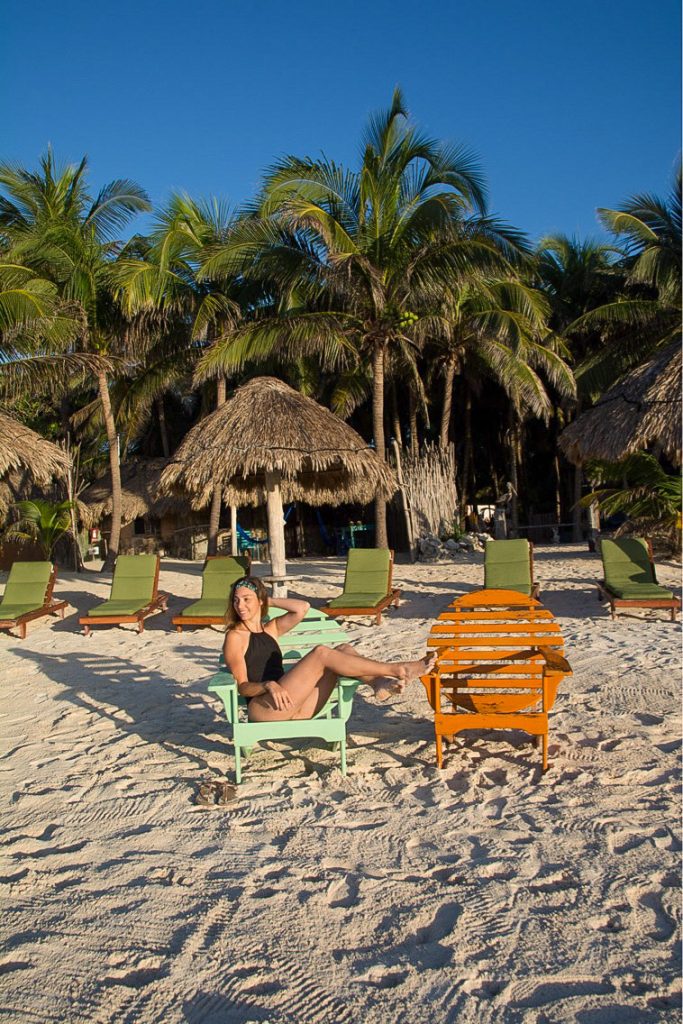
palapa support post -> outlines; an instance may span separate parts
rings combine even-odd
[[[237,523],[237,507],[234,505],[230,505],[230,510],[231,552],[231,556],[237,556],[239,552],[238,551]]]
[[[281,489],[281,475],[279,471],[266,471],[265,476],[268,531],[273,582],[273,597],[287,597],[285,548],[284,525],[284,514]]]

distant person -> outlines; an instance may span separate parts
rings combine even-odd
[[[349,643],[334,648],[321,645],[312,650],[285,673],[278,639],[302,621],[310,607],[308,602],[296,599],[269,599],[263,583],[255,577],[245,577],[234,583],[227,618],[227,631],[224,646],[225,661],[236,681],[239,692],[248,702],[249,721],[270,721],[312,718],[325,706],[341,675],[360,680],[371,686],[380,700],[401,692],[409,681],[429,671],[437,657],[431,654],[417,661],[384,663],[358,655]],[[285,610],[285,614],[268,622],[264,622],[269,606]]]

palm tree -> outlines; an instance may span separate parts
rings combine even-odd
[[[199,202],[184,194],[174,194],[158,214],[143,252],[136,256],[128,255],[117,260],[116,277],[124,307],[131,316],[151,317],[157,324],[159,343],[152,351],[153,358],[144,375],[138,375],[136,393],[127,397],[134,423],[138,424],[153,401],[163,403],[163,393],[189,373],[202,352],[219,338],[226,339],[242,320],[244,305],[252,288],[233,275],[197,276],[202,262],[215,249],[229,244],[237,218],[217,199]],[[216,488],[210,505],[208,554],[216,554],[221,505],[221,490]],[[224,373],[220,369],[213,375],[216,383],[216,409],[226,402],[227,386]],[[178,331],[179,321],[187,327],[186,340]]]
[[[466,504],[471,451],[471,432],[469,421],[472,392],[479,390],[484,379],[495,381],[509,397],[511,414],[509,431],[510,477],[516,490],[517,463],[519,459],[519,422],[529,415],[547,420],[552,408],[545,381],[553,385],[559,394],[566,396],[576,393],[573,376],[563,357],[565,353],[559,338],[548,329],[549,304],[543,294],[514,276],[504,279],[488,279],[471,275],[462,285],[451,288],[446,295],[442,310],[430,325],[430,333],[435,339],[433,365],[442,370],[444,378],[444,394],[439,439],[440,447],[445,448],[448,442],[455,374],[462,375],[465,393],[466,432],[460,493],[462,505]],[[513,506],[513,522],[516,518],[516,501]]]
[[[417,323],[405,315],[433,309],[448,281],[470,264],[499,269],[503,260],[484,228],[478,233],[451,230],[471,213],[483,215],[485,207],[484,187],[476,163],[465,149],[437,144],[410,125],[402,94],[396,89],[389,110],[372,118],[364,136],[362,165],[358,172],[348,171],[328,159],[284,158],[267,174],[262,195],[230,246],[217,250],[203,267],[206,274],[229,267],[248,275],[260,275],[273,286],[274,301],[269,316],[257,317],[228,342],[219,342],[203,360],[203,372],[239,366],[246,360],[264,360],[277,350],[283,359],[313,354],[325,366],[339,372],[360,361],[371,366],[373,435],[378,456],[385,459],[385,372],[390,354],[397,349],[416,351],[420,337]],[[386,546],[386,501],[376,499],[376,544]]]
[[[548,298],[551,307],[550,324],[554,331],[564,338],[572,365],[576,368],[578,398],[573,408],[573,416],[577,415],[586,396],[586,380],[581,371],[601,348],[602,342],[601,332],[595,327],[591,330],[576,330],[575,324],[592,311],[615,298],[623,286],[623,275],[616,262],[619,252],[613,245],[599,243],[592,239],[580,239],[559,234],[541,239],[536,256],[535,280]],[[554,463],[557,513],[559,522],[561,501],[561,476],[557,438],[571,414],[566,402],[560,402],[554,412],[555,457]],[[583,469],[580,464],[573,467],[573,540],[578,541],[581,536],[581,507],[579,503],[583,482]]]
[[[572,330],[600,329],[605,336],[605,341],[598,351],[579,368],[576,375],[585,381],[584,387],[598,393],[629,369],[645,360],[657,349],[663,347],[681,335],[681,165],[679,160],[669,196],[664,198],[651,194],[639,194],[630,198],[617,210],[599,208],[598,213],[603,224],[623,244],[621,268],[625,274],[625,285],[621,294],[580,317],[571,326]]]
[[[122,246],[113,238],[135,213],[151,209],[145,191],[130,180],[117,180],[105,185],[93,199],[86,185],[87,160],[59,170],[50,149],[40,162],[40,170],[34,173],[10,164],[0,164],[0,225],[7,261],[25,268],[53,285],[61,301],[76,309],[81,328],[72,334],[72,346],[83,354],[110,357],[127,355],[131,344],[121,310],[114,299],[111,282],[111,265]],[[110,397],[109,363],[101,358],[93,361],[106,432],[112,480],[112,524],[109,553],[104,568],[110,568],[118,552],[121,521],[121,484],[117,433]],[[31,365],[40,372],[41,361],[52,368],[49,334],[40,340],[44,348],[25,352]]]

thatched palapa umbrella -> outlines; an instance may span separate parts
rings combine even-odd
[[[381,461],[357,432],[327,409],[277,379],[263,376],[244,384],[227,403],[201,421],[188,434],[162,476],[162,488],[171,491],[181,489],[192,494],[192,506],[198,509],[208,504],[215,486],[221,486],[224,503],[241,506],[266,503],[271,561],[273,577],[286,576],[284,535],[283,502],[300,500],[312,505],[336,505],[348,502],[370,503],[378,493],[389,497],[398,489],[392,470]]]
[[[596,405],[584,413],[560,435],[559,444],[569,459],[577,464],[591,458],[613,461],[618,461],[653,444],[659,445],[664,455],[675,465],[681,464],[681,347],[679,339],[646,363],[627,374],[600,398]]]
[[[164,458],[139,458],[121,464],[122,499],[121,503],[122,525],[127,524],[142,516],[149,515],[160,519],[165,515],[178,512],[187,507],[187,499],[163,494],[160,487],[160,477],[170,461]],[[79,500],[79,510],[83,523],[87,528],[96,524],[112,512],[111,478],[108,471],[83,490]]]
[[[36,484],[48,486],[55,477],[64,477],[71,462],[68,454],[57,446],[23,424],[5,413],[0,412],[0,513],[5,513],[12,498],[11,482],[20,483],[20,477],[26,473]]]

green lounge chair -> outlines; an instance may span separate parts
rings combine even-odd
[[[375,626],[380,624],[382,612],[390,605],[398,606],[401,593],[400,589],[392,589],[393,551],[386,549],[350,549],[348,553],[343,592],[321,609],[327,616],[370,615],[375,616]]]
[[[230,727],[234,747],[236,784],[242,780],[241,760],[254,744],[267,740],[284,740],[304,738],[317,738],[337,745],[340,752],[342,774],[346,775],[346,724],[350,715],[353,699],[359,679],[340,678],[336,689],[323,709],[314,719],[270,722],[248,722],[246,714],[247,700],[240,695],[234,678],[224,665],[209,683],[209,689],[222,700]],[[338,623],[329,621],[320,610],[310,609],[303,620],[296,627],[279,639],[285,671],[313,648],[321,644],[337,646],[348,641],[347,635]],[[279,609],[273,609],[271,615],[276,616],[284,613]]]
[[[485,551],[485,576],[484,589],[489,590],[512,590],[535,599],[539,597],[540,587],[533,579],[533,545],[528,539],[513,539],[511,540],[491,540],[486,542]]]
[[[52,595],[56,579],[56,571],[50,562],[18,562],[12,565],[0,606],[0,629],[19,628],[19,638],[25,639],[27,630],[26,625],[31,620],[58,612],[63,620],[67,601],[53,601]]]
[[[239,579],[248,574],[251,559],[247,556],[208,556],[202,574],[202,591],[200,600],[186,607],[181,614],[172,619],[172,623],[178,632],[182,632],[183,626],[224,625],[232,586]]]
[[[168,595],[158,592],[158,584],[160,560],[158,554],[145,554],[143,555],[119,555],[116,561],[110,599],[91,609],[89,614],[79,619],[79,623],[85,627],[84,631],[87,636],[92,625],[101,625],[137,623],[139,632],[144,631],[144,618],[156,611],[167,609]]]
[[[600,546],[605,580],[598,582],[598,599],[609,601],[611,616],[615,619],[617,607],[636,607],[669,609],[673,622],[682,602],[668,589],[657,584],[652,548],[649,540],[637,538],[618,539],[602,539]]]

